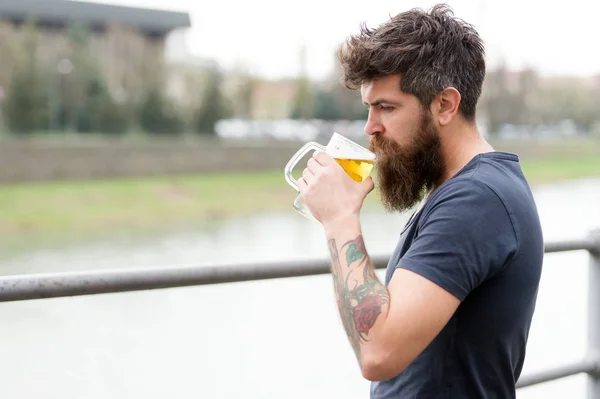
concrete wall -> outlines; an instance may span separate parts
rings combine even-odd
[[[0,140],[0,183],[9,183],[30,181],[71,180],[102,178],[208,173],[229,171],[282,170],[293,154],[302,146],[302,142],[257,142],[241,143],[194,139],[173,141],[156,139],[116,140],[85,138],[55,140]],[[493,143],[497,150],[516,152],[524,159],[565,155],[600,155],[600,140],[587,140]]]

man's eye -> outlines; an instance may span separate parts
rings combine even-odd
[[[385,106],[381,105],[380,108],[383,112],[384,111],[388,112],[393,110],[394,108],[390,106]]]

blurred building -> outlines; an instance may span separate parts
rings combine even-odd
[[[73,51],[69,38],[69,30],[74,24],[79,23],[87,27],[90,33],[88,43],[91,52],[98,61],[109,87],[113,93],[136,93],[144,86],[145,81],[162,79],[162,69],[164,68],[167,42],[176,47],[184,47],[182,32],[192,25],[188,13],[157,10],[64,0],[1,0],[0,5],[0,51],[3,55],[0,59],[0,86],[6,87],[18,56],[19,46],[24,26],[31,21],[37,26],[37,58],[56,73],[69,73],[72,68],[69,58]]]

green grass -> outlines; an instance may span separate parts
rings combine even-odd
[[[570,179],[590,177],[600,177],[600,154],[596,155],[573,156],[556,158],[532,160],[525,160],[521,162],[523,170],[529,181],[533,184],[537,184]]]
[[[171,226],[196,225],[229,217],[242,216],[257,212],[291,210],[291,204],[296,194],[285,182],[282,171],[157,178],[101,180],[74,182],[54,182],[35,184],[0,185],[0,237],[26,237],[30,235],[75,235],[117,231],[122,229],[137,230],[165,229]],[[570,156],[561,158],[530,160],[522,161],[525,173],[532,184],[546,183],[559,180],[595,176],[600,176],[600,156],[587,156],[581,157]],[[368,199],[368,206],[378,206],[378,196],[374,193]]]
[[[267,172],[263,173],[196,176],[172,178],[117,179],[74,182],[55,182],[36,184],[5,185],[1,187],[0,204],[0,233],[32,232],[43,231],[54,233],[132,226],[142,227],[169,222],[175,223],[193,219],[219,218],[232,214],[242,214],[269,207],[281,201],[283,173]],[[293,194],[290,188],[286,193]]]

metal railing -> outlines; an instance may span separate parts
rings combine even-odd
[[[237,282],[329,274],[329,260],[313,260],[315,261],[275,262],[236,265],[204,266],[169,268],[156,268],[121,270],[21,275],[0,277],[0,302],[4,302],[110,293],[158,289]],[[590,256],[588,302],[588,352],[586,357],[579,362],[523,376],[517,383],[518,389],[586,372],[589,378],[587,399],[600,399],[600,230],[593,232],[587,239],[545,243],[545,253],[587,250]],[[380,256],[371,258],[377,269],[385,269],[389,258]]]

